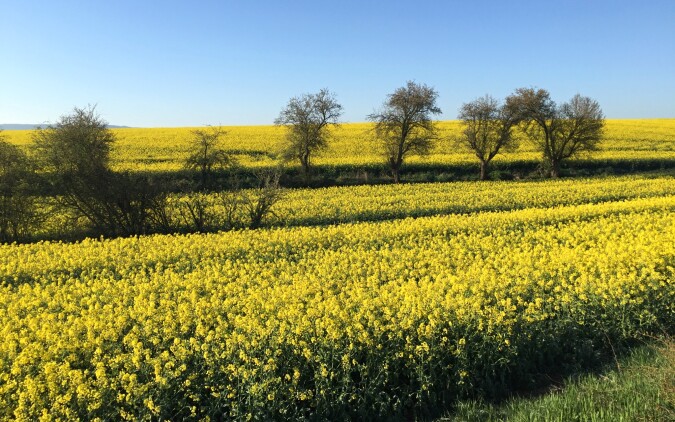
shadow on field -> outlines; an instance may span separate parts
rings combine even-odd
[[[612,422],[618,420],[675,420],[675,342],[671,336],[666,335],[659,338],[646,339],[642,344],[637,342],[614,353],[607,354],[593,366],[582,370],[565,373],[541,374],[538,387],[527,389],[516,389],[506,396],[492,399],[479,396],[470,397],[445,410],[437,409],[419,420],[440,421],[504,421],[592,420]],[[417,419],[411,415],[408,420]]]
[[[280,180],[281,187],[290,188],[310,187],[315,188],[343,186],[389,184],[393,182],[390,173],[383,165],[374,164],[357,166],[349,165],[323,165],[314,167],[309,184],[299,167],[287,167]],[[561,170],[561,178],[640,174],[646,172],[667,172],[675,170],[675,160],[642,160],[609,159],[605,160],[570,160]],[[401,181],[407,183],[445,182],[478,180],[479,165],[470,164],[439,165],[434,164],[410,164],[404,166],[401,173]],[[523,161],[496,162],[492,164],[489,176],[491,180],[540,180],[546,178],[546,171],[542,169],[539,161]],[[151,178],[156,185],[162,186],[164,191],[171,193],[185,192],[185,186],[199,186],[199,173],[181,169],[181,171],[139,172]],[[232,181],[236,180],[238,189],[255,187],[258,182],[255,172],[262,169],[235,168],[237,169],[216,171],[209,187],[211,191],[227,190],[232,187]],[[36,180],[33,184],[34,195],[51,196],[61,194],[45,180]]]

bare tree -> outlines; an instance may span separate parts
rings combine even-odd
[[[16,146],[4,141],[0,132],[0,242],[8,242],[21,240],[28,236],[36,220],[37,214],[34,200],[29,190],[30,180],[32,173],[32,164],[24,152]]]
[[[225,190],[217,193],[218,202],[223,212],[221,213],[220,227],[224,230],[230,230],[243,226],[244,210],[242,209],[246,202],[246,196],[238,187],[237,181],[230,184],[233,186],[232,190]]]
[[[548,91],[542,89],[526,88],[518,88],[511,96],[507,97],[506,106],[509,111],[525,122],[524,130],[540,151],[550,169],[550,175],[555,178],[559,177],[562,162],[569,158],[577,156],[581,153],[597,150],[604,128],[604,116],[598,103],[594,100],[577,94],[570,101],[559,106],[551,99]]]
[[[437,129],[430,115],[440,114],[441,110],[436,104],[438,93],[432,88],[409,80],[406,86],[396,89],[393,94],[389,95],[381,110],[367,116],[368,120],[375,123],[374,129],[376,138],[382,143],[382,148],[395,183],[400,183],[400,171],[405,157],[412,154],[424,155],[429,153],[437,136]]]
[[[464,128],[460,142],[471,149],[480,162],[480,180],[487,180],[489,162],[503,149],[512,149],[515,145],[515,141],[512,135],[512,128],[517,122],[516,116],[491,96],[487,95],[462,105],[458,118],[462,121]]]
[[[274,123],[286,126],[288,130],[286,135],[287,143],[283,152],[284,157],[288,159],[298,159],[303,170],[304,176],[308,183],[310,175],[311,157],[327,147],[329,136],[329,125],[337,125],[343,108],[337,101],[334,94],[327,89],[323,89],[315,94],[305,94],[300,97],[291,98]]]
[[[259,183],[258,188],[242,191],[241,201],[248,216],[250,221],[249,228],[254,229],[260,227],[267,218],[271,215],[276,216],[272,208],[284,197],[285,193],[281,187],[279,182],[282,174],[282,170],[280,166],[278,168],[262,170],[255,173]]]
[[[189,150],[189,155],[185,163],[186,168],[198,171],[200,175],[200,188],[204,191],[212,180],[214,171],[219,168],[225,168],[234,164],[235,162],[233,158],[221,145],[221,138],[227,133],[220,127],[211,127],[208,129],[199,129],[192,131],[192,138]]]
[[[214,216],[210,208],[208,199],[203,192],[188,192],[181,198],[177,204],[179,215],[185,224],[191,232],[205,233],[214,229]]]

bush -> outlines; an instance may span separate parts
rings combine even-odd
[[[106,235],[110,236],[144,234],[157,229],[164,231],[170,230],[167,214],[165,195],[160,187],[147,176],[115,172],[110,169],[110,151],[115,139],[106,122],[97,115],[93,106],[86,109],[75,108],[72,114],[61,117],[59,122],[44,129],[38,129],[34,137],[34,148],[48,180],[62,195],[60,199],[62,206],[74,211],[77,215],[85,218],[97,235]]]
[[[0,242],[10,242],[23,240],[29,236],[36,221],[36,212],[34,200],[29,191],[32,174],[32,165],[25,153],[17,147],[6,142],[0,138]]]

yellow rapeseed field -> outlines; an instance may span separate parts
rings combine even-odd
[[[672,176],[651,176],[632,175],[599,178],[526,181],[515,182],[503,181],[403,184],[347,186],[312,189],[306,188],[285,190],[281,201],[274,206],[273,212],[264,223],[273,226],[289,226],[322,225],[366,221],[378,221],[396,218],[532,208],[545,208],[565,205],[594,203],[670,195],[675,195],[675,182]],[[236,193],[226,191],[214,193],[171,194],[168,199],[170,224],[178,231],[188,231],[192,228],[185,219],[186,203],[197,200],[204,204],[207,230],[223,230],[229,217],[234,227],[246,227],[249,223],[245,210],[241,207],[230,216],[233,197]],[[39,239],[51,239],[66,235],[72,230],[73,222],[65,210],[57,209],[46,210],[49,205],[45,202],[41,206],[51,217],[48,224],[43,224],[34,234]]]
[[[517,182],[501,181],[408,184],[400,185],[368,185],[345,187],[333,187],[317,189],[289,189],[283,199],[276,207],[272,223],[291,226],[321,224],[345,223],[359,221],[372,221],[406,217],[533,208],[546,208],[565,205],[593,203],[669,195],[675,195],[675,179],[671,176],[650,177],[635,176]],[[225,211],[219,194],[206,194],[206,201],[211,207],[209,211],[215,215],[216,220],[224,218]],[[173,200],[182,201],[181,196],[176,196]]]
[[[0,418],[21,420],[194,419],[353,419],[400,414],[478,389],[488,392],[501,382],[515,381],[551,363],[580,363],[607,341],[618,342],[658,330],[672,331],[675,321],[675,195],[666,195],[594,204],[348,224],[319,228],[303,227],[197,235],[160,235],[68,244],[55,242],[0,247]]]
[[[113,156],[116,168],[128,170],[169,171],[180,169],[185,158],[192,128],[127,128],[113,130],[118,139]],[[629,159],[634,160],[675,159],[675,119],[643,119],[639,120],[608,120],[600,151],[585,158],[600,159]],[[333,131],[333,137],[328,150],[315,159],[316,165],[341,165],[358,166],[382,163],[377,144],[372,140],[371,125],[366,123],[349,123],[342,125]],[[279,150],[284,138],[284,128],[273,126],[233,126],[224,128],[227,132],[223,145],[234,154],[242,165],[252,167],[273,165],[273,157]],[[429,157],[412,157],[406,162],[413,163],[446,164],[474,163],[475,159],[469,152],[456,146],[454,140],[459,136],[461,127],[459,121],[444,121],[439,123],[441,138]],[[495,160],[539,160],[540,156],[526,140],[522,140],[517,152],[500,155]],[[5,131],[4,135],[8,141],[22,145],[30,144],[31,131]]]
[[[204,234],[143,236],[126,238],[0,245],[0,420],[318,420],[404,418],[475,392],[498,394],[510,386],[527,386],[532,376],[552,368],[577,368],[594,361],[603,350],[657,333],[675,334],[675,182],[667,173],[600,178],[510,182],[470,182],[289,189],[276,207],[270,224],[283,227]],[[646,120],[608,120],[602,151],[581,159],[675,160],[675,119]],[[113,156],[116,168],[138,171],[180,170],[191,128],[170,129],[115,129],[118,139]],[[225,145],[245,167],[269,166],[283,138],[283,129],[272,126],[228,127]],[[331,146],[315,163],[322,165],[370,165],[381,162],[365,124],[344,124],[336,130]],[[410,161],[445,164],[475,162],[470,154],[451,145],[459,130],[458,122],[440,122],[444,139],[430,156]],[[235,191],[169,196],[175,225],[181,230],[180,204],[200,195],[216,229],[227,213],[223,201]],[[69,215],[55,213],[38,237],[46,238],[73,228]],[[531,145],[523,141],[519,150],[498,160],[539,160]],[[29,131],[6,131],[7,140],[26,147],[30,142]]]

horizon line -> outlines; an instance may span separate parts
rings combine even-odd
[[[132,126],[126,125],[106,124],[109,129],[167,129],[190,128],[215,127],[244,127],[267,126],[277,126],[271,122],[266,124],[225,124],[211,125],[207,124],[199,125],[182,125],[156,126],[152,125],[148,126]],[[39,127],[44,128],[48,127],[50,124],[13,123],[0,123],[0,130],[34,130]],[[649,117],[611,118],[605,118],[605,120],[617,121],[624,120],[673,120],[675,117]],[[343,122],[338,122],[338,125],[349,124],[368,124],[373,122],[365,121],[345,121]],[[436,122],[457,122],[461,119],[444,119],[442,120],[433,120]],[[4,126],[33,126],[29,128],[8,128]]]

